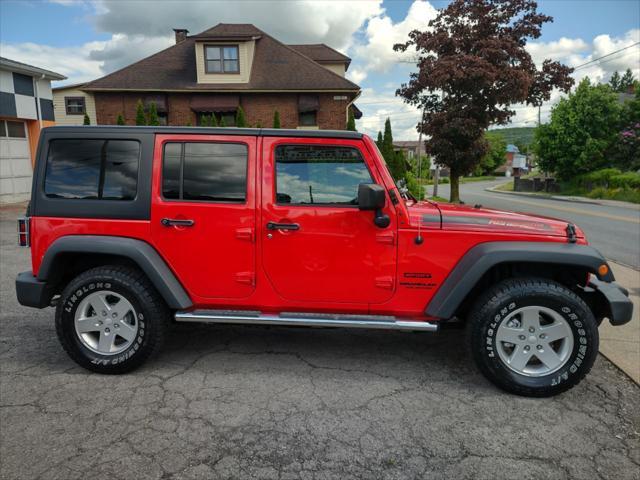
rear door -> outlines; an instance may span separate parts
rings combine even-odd
[[[387,229],[374,226],[374,211],[360,211],[357,205],[357,192],[359,183],[383,183],[361,141],[354,140],[304,139],[300,138],[280,139],[265,137],[263,143],[262,215],[261,220],[263,267],[275,290],[284,298],[295,301],[341,304],[371,304],[384,302],[393,296],[395,288],[396,266],[396,234],[397,224],[395,212],[388,198],[384,212],[390,216],[392,222]]]
[[[255,290],[255,184],[256,136],[157,135],[154,158],[154,185],[151,221],[154,245],[169,264],[190,294],[207,298],[240,298],[249,296]]]

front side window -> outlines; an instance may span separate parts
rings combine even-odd
[[[374,183],[359,151],[355,148],[305,145],[277,146],[275,151],[276,167],[276,200],[278,204],[294,204],[357,205],[358,185],[362,183]]]
[[[205,67],[206,73],[239,73],[239,59],[238,46],[209,46],[204,46],[205,50]]]
[[[140,150],[139,142],[130,140],[68,139],[50,141],[45,177],[45,193],[48,197],[74,199],[131,200],[136,198]]]
[[[172,200],[187,200],[229,202],[244,202],[246,198],[247,171],[248,151],[247,146],[242,144],[226,143],[184,142],[186,143],[167,143],[164,148],[162,189],[164,198]]]
[[[65,97],[65,107],[67,115],[82,115],[86,113],[85,101],[85,97]]]

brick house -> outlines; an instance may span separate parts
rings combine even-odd
[[[349,108],[359,114],[352,101],[360,94],[360,87],[344,77],[351,59],[324,44],[308,45],[286,45],[250,24],[220,24],[197,35],[189,36],[187,30],[175,29],[175,45],[106,76],[83,85],[80,90],[92,95],[95,106],[97,124],[115,124],[120,114],[130,126],[135,123],[136,104],[139,99],[148,107],[155,102],[162,125],[199,125],[203,117],[213,114],[219,119],[224,118],[226,125],[235,125],[235,112],[241,105],[250,126],[272,127],[275,110],[279,112],[282,128],[345,129]]]

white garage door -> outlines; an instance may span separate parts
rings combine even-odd
[[[32,172],[30,149],[25,122],[20,121],[0,120],[0,203],[10,203],[28,200],[30,196]]]

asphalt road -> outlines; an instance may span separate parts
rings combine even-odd
[[[623,264],[640,269],[640,207],[636,209],[555,200],[512,195],[501,193],[487,192],[486,188],[504,183],[508,180],[503,179],[487,182],[476,182],[461,184],[461,200],[470,205],[480,204],[487,207],[559,218],[569,221],[581,227],[585,232],[590,243],[602,252],[605,257]],[[449,199],[449,185],[439,185],[438,196]],[[432,187],[428,186],[428,194],[432,195]]]
[[[15,273],[30,268],[28,251],[15,247],[15,211],[0,209],[0,478],[8,480],[56,479],[65,480],[258,478],[263,479],[562,479],[638,479],[640,468],[640,388],[600,356],[589,376],[576,388],[554,399],[529,399],[508,395],[491,386],[472,366],[458,329],[435,334],[344,330],[185,325],[174,329],[162,354],[134,373],[121,376],[102,376],[80,369],[65,355],[55,336],[52,309],[36,310],[19,307],[14,297]]]

